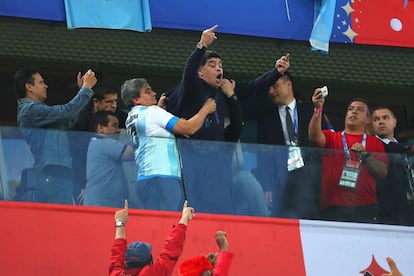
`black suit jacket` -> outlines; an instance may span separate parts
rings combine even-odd
[[[286,145],[278,109],[278,106],[275,105],[273,109],[265,116],[258,121],[257,136],[259,144],[277,145],[284,146]],[[306,167],[311,169],[310,164],[317,165],[320,160],[311,160],[318,156],[315,149],[305,149],[304,147],[310,147],[311,145],[308,138],[308,131],[309,123],[313,114],[313,105],[310,103],[297,103],[298,123],[298,143],[300,147],[302,147],[302,155],[305,161],[310,161]],[[273,160],[275,158],[287,158],[287,149],[285,154],[283,148],[276,149],[277,151],[276,156],[268,150],[264,152],[259,152],[257,157],[258,166],[256,172],[259,179],[262,184],[265,191],[270,191],[272,188],[272,184],[278,176],[277,174],[271,172],[269,165],[278,162]]]
[[[286,145],[278,109],[278,106],[275,106],[273,110],[267,115],[260,120],[259,119],[258,126],[257,135],[259,144]],[[297,103],[298,123],[298,130],[299,146],[304,147],[311,146],[308,137],[308,128],[310,120],[313,114],[313,105],[306,103]]]
[[[408,176],[409,176],[406,170],[406,159],[411,147],[412,145],[396,143],[391,143],[387,144],[383,143],[386,152],[391,154],[388,155],[389,163],[388,173],[385,179],[377,179],[377,199],[379,203],[381,222],[395,224],[406,225],[409,221],[409,203],[406,194],[410,189]]]
[[[282,148],[275,148],[275,151],[268,149],[258,154],[258,165],[259,181],[261,181],[264,191],[278,192],[273,195],[282,194],[281,198],[274,198],[273,206],[275,215],[303,218],[313,218],[317,217],[319,205],[319,197],[320,193],[319,189],[320,181],[320,156],[315,149],[307,149],[303,147],[311,147],[308,137],[308,127],[313,114],[313,105],[309,103],[297,103],[298,125],[298,144],[301,148],[302,156],[305,162],[305,166],[303,168],[289,172],[286,169],[288,153],[278,109],[276,104],[269,114],[261,119],[258,123],[258,143],[262,144],[277,145],[285,146]],[[282,202],[278,205],[274,204],[276,199]]]

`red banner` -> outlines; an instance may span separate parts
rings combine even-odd
[[[0,204],[0,214],[3,224],[0,242],[3,254],[0,260],[0,270],[2,275],[49,275],[72,276],[108,275],[110,251],[114,237],[114,221],[113,216],[115,209],[44,204],[4,202]],[[198,214],[189,225],[183,254],[179,260],[206,253],[218,251],[214,236],[216,230],[226,230],[230,249],[235,255],[230,270],[230,275],[275,275],[275,272],[290,275],[305,275],[299,230],[299,221],[235,216]],[[126,230],[128,241],[139,240],[152,243],[154,259],[158,256],[165,239],[173,224],[178,222],[181,213],[137,210],[130,209]]]
[[[226,230],[229,243],[229,249],[235,254],[229,275],[256,275],[265,276],[282,275],[309,276],[332,275],[367,275],[380,276],[390,270],[385,260],[387,256],[393,257],[401,271],[405,275],[414,275],[414,227],[392,226],[376,224],[348,223],[234,216],[198,214],[189,225],[183,254],[178,262],[200,254],[217,251],[213,234],[218,230]],[[84,275],[107,275],[111,248],[114,237],[114,209],[106,208],[11,202],[0,201],[0,215],[3,221],[0,242],[3,254],[0,260],[0,270],[3,275],[59,275],[63,276]],[[154,259],[158,256],[165,239],[173,224],[177,223],[181,214],[176,212],[145,211],[130,209],[126,231],[129,243],[136,240],[152,243]]]

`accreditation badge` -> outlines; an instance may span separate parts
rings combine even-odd
[[[339,181],[339,186],[350,188],[354,189],[356,187],[358,178],[359,176],[361,165],[361,161],[346,160],[345,163],[344,167],[342,171],[340,180]]]
[[[304,162],[302,157],[301,150],[295,143],[290,143],[288,149],[289,147],[289,151],[287,165],[287,169],[288,171],[292,171],[300,168],[304,166]]]

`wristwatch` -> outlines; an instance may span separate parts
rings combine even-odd
[[[359,153],[362,159],[365,160],[371,155],[371,153],[367,151],[363,151]]]
[[[196,46],[198,49],[202,49],[206,47],[200,42],[199,41],[196,45]]]
[[[234,94],[231,96],[227,98],[229,99],[238,100],[237,96]]]
[[[123,224],[125,223],[119,220],[118,219],[115,223],[115,227],[124,227],[125,224]]]

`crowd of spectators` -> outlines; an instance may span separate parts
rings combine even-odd
[[[124,198],[129,198],[134,207],[161,210],[178,210],[187,199],[198,212],[331,220],[414,225],[413,203],[414,197],[413,183],[412,148],[410,144],[398,143],[394,133],[397,121],[390,107],[372,107],[362,98],[351,100],[347,108],[344,121],[344,130],[335,130],[322,108],[327,101],[320,88],[315,89],[311,102],[304,101],[294,89],[294,79],[288,71],[292,57],[286,53],[276,60],[274,66],[253,80],[241,81],[225,78],[222,56],[218,52],[208,49],[217,40],[216,25],[203,31],[184,67],[182,77],[173,89],[159,97],[142,75],[126,80],[120,88],[98,81],[93,70],[77,75],[78,92],[72,100],[62,105],[45,105],[48,85],[37,68],[21,68],[14,76],[18,105],[17,121],[34,157],[34,167],[24,170],[16,199],[27,201],[118,207],[122,207]],[[257,136],[256,169],[246,170],[243,148],[239,142],[244,126],[242,110],[239,100],[259,96],[267,92],[274,107],[258,120]],[[132,181],[126,176],[124,161],[135,161],[136,169]],[[118,109],[118,94],[129,111]],[[119,140],[119,134],[128,135],[130,142]],[[259,150],[261,144],[265,150]]]

